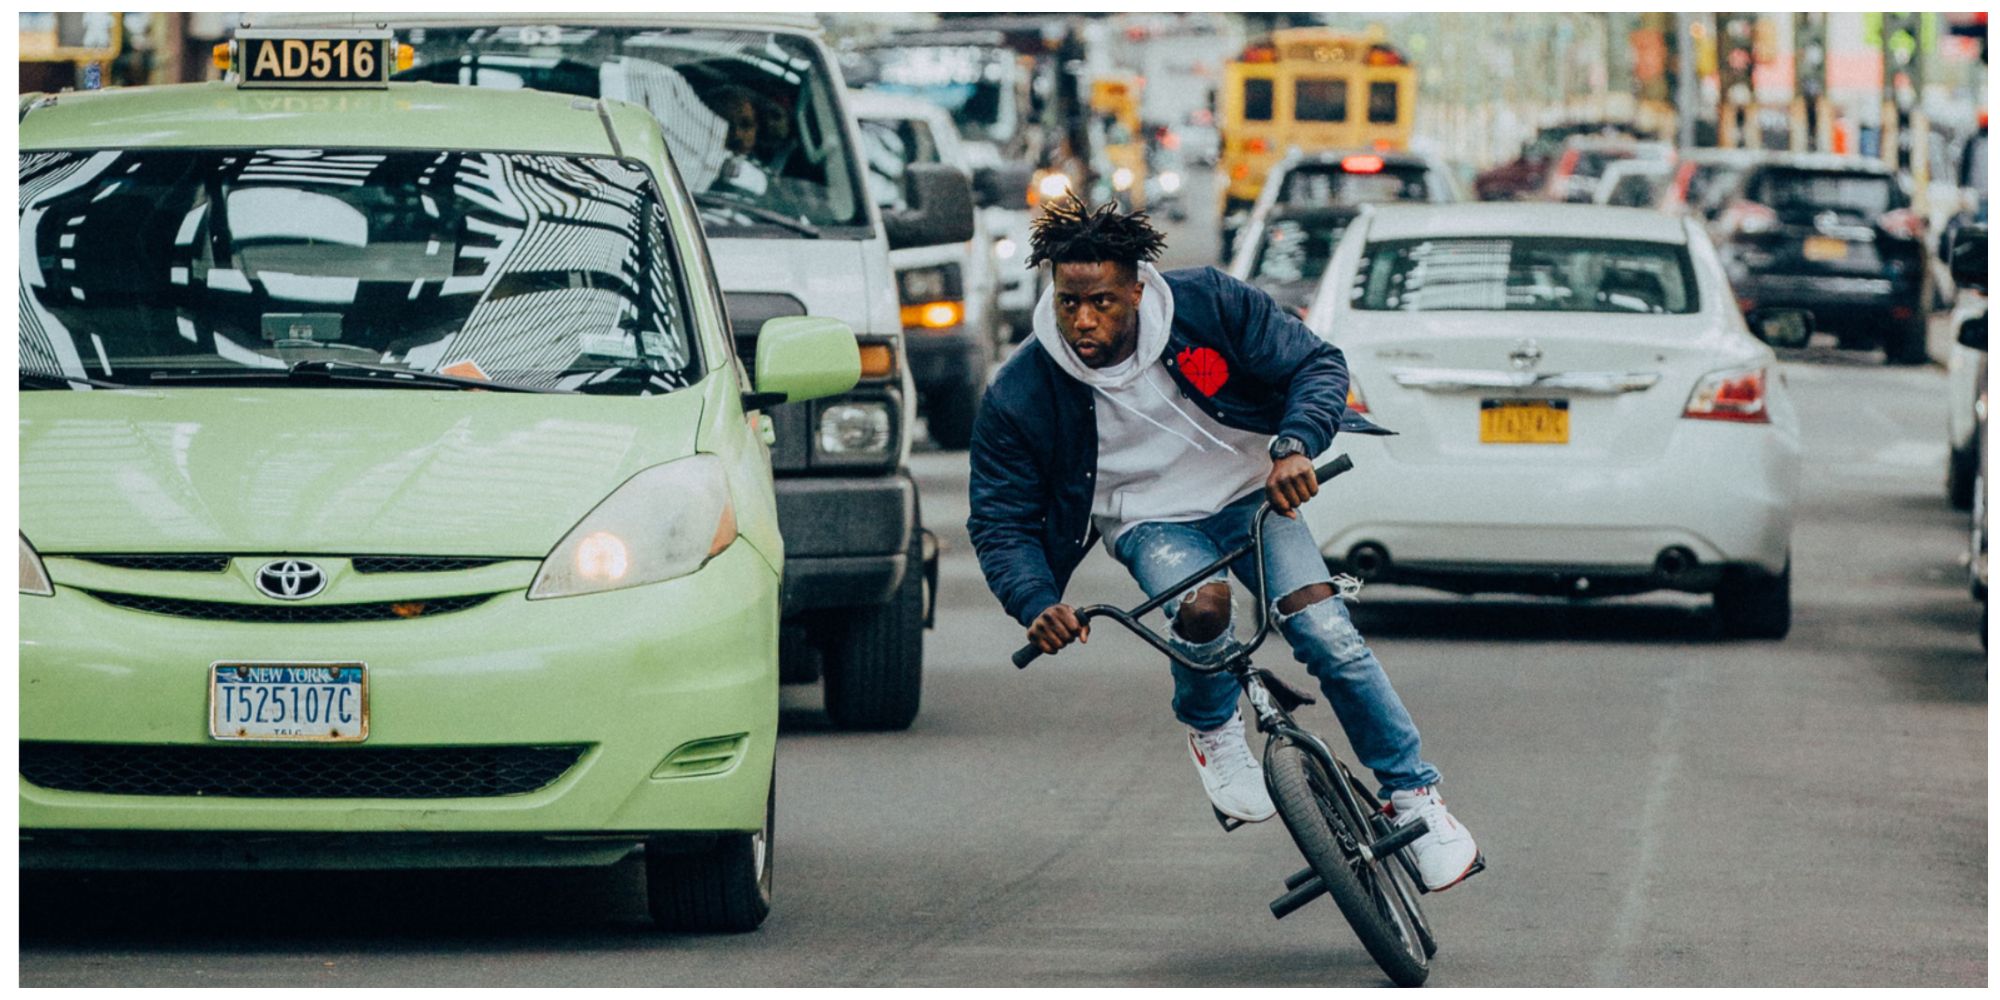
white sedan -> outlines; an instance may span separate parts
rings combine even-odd
[[[1357,468],[1331,488],[1331,501],[1301,508],[1331,565],[1368,579],[1470,593],[1494,591],[1591,598],[1665,589],[1711,594],[1725,634],[1781,638],[1790,626],[1790,543],[1802,467],[1798,422],[1773,351],[1759,336],[1788,347],[1805,342],[1810,317],[1794,309],[1753,314],[1757,336],[1746,326],[1715,251],[1701,228],[1649,211],[1589,206],[1474,204],[1443,207],[1382,206],[1350,225],[1318,289],[1306,323],[1344,351],[1353,377],[1350,403],[1398,436],[1338,438],[1334,450],[1352,453]]]

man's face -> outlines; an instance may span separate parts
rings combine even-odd
[[[1134,267],[1116,262],[1058,263],[1053,266],[1054,305],[1059,332],[1087,367],[1095,369],[1124,361],[1136,351],[1140,301],[1143,289]]]

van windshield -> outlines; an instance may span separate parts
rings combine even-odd
[[[532,25],[470,28],[410,28],[402,34],[416,52],[416,64],[394,78],[497,88],[526,88],[625,101],[647,108],[661,122],[670,154],[697,202],[710,235],[787,238],[805,235],[861,239],[871,234],[859,176],[829,73],[808,40],[762,31]]]
[[[308,362],[334,362],[591,393],[641,395],[681,389],[702,377],[696,334],[662,207],[644,171],[608,158],[496,153],[273,149],[44,151],[20,155],[20,364],[23,375],[73,376],[134,385],[158,378],[282,376]]]
[[[1019,126],[1014,92],[1015,56],[1010,50],[970,45],[954,46],[901,45],[858,50],[844,55],[844,70],[850,85],[917,97],[944,108],[965,139],[1004,145],[1013,140]]]

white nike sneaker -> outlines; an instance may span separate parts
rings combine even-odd
[[[1275,815],[1275,807],[1269,796],[1261,767],[1251,753],[1246,740],[1243,717],[1239,713],[1228,722],[1210,731],[1189,730],[1188,746],[1206,792],[1215,808],[1223,814],[1245,822],[1262,822]]]
[[[1411,844],[1409,850],[1429,891],[1438,892],[1449,888],[1484,869],[1484,861],[1470,833],[1451,815],[1433,786],[1418,789],[1393,791],[1388,810],[1391,819],[1400,827],[1420,817],[1428,823],[1428,832]]]

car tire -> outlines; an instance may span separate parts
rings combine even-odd
[[[925,576],[920,538],[913,538],[909,546],[907,567],[900,586],[884,605],[841,612],[843,621],[826,652],[823,669],[825,711],[836,727],[848,730],[903,730],[912,725],[920,707],[925,607]]]
[[[969,381],[964,384],[939,391],[927,400],[926,419],[930,437],[939,447],[949,450],[963,450],[969,446],[980,397],[985,385],[979,381]]]
[[[1886,363],[1892,365],[1920,365],[1930,362],[1927,341],[1927,324],[1921,319],[1901,323],[1891,327],[1883,342]]]
[[[677,932],[712,933],[742,933],[758,929],[771,911],[772,894],[775,775],[765,809],[763,829],[752,833],[730,833],[719,836],[712,845],[699,851],[674,850],[663,844],[649,844],[644,853],[648,908],[658,929]]]
[[[1962,450],[1953,448],[1948,454],[1946,484],[1947,499],[1954,510],[1968,511],[1972,509],[1978,469],[1979,455],[1976,439],[1970,447]]]
[[[1714,606],[1723,635],[1734,638],[1781,639],[1788,634],[1791,623],[1791,567],[1788,555],[1785,568],[1775,575],[1753,567],[1728,567],[1713,596]]]

